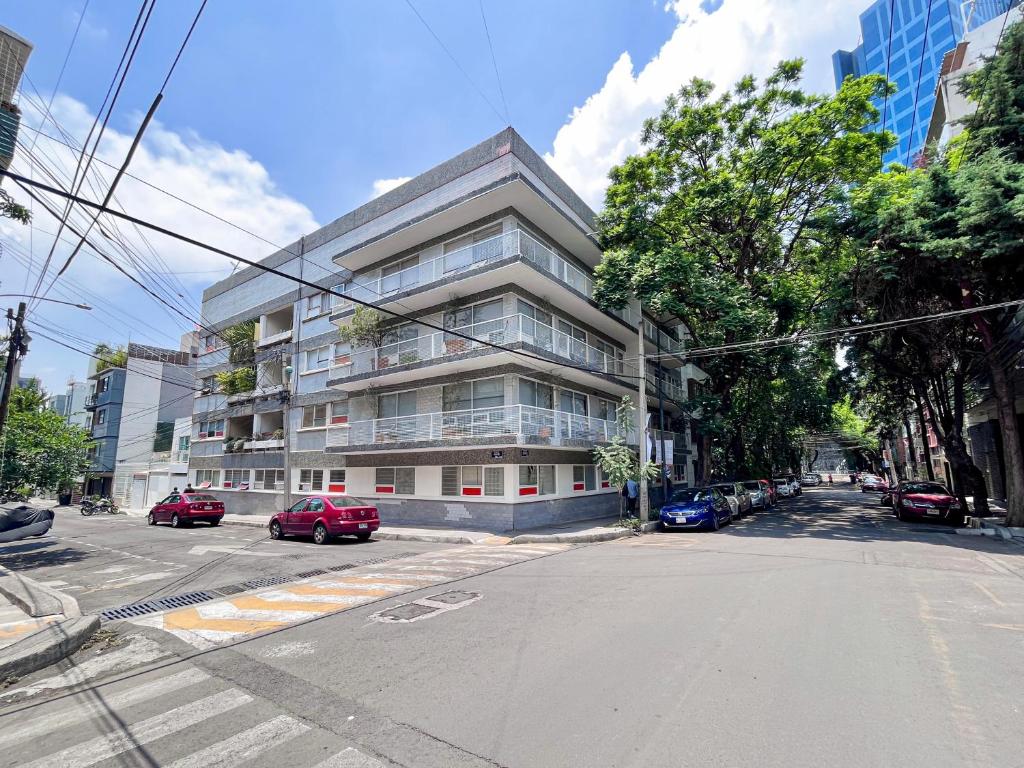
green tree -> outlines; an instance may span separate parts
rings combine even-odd
[[[354,313],[348,323],[339,328],[339,338],[341,342],[350,344],[355,347],[364,346],[376,349],[382,346],[389,333],[382,316],[377,310],[360,305],[356,307]]]
[[[623,436],[635,430],[635,409],[629,398],[624,396],[616,409],[617,432],[607,445],[597,446],[593,449],[594,462],[609,481],[612,487],[619,489],[630,479],[642,482],[653,480],[659,477],[659,470],[655,462],[649,461],[641,468],[638,452],[628,446]],[[620,494],[620,519],[622,515],[622,498]]]
[[[108,368],[126,368],[128,355],[127,350],[124,346],[119,346],[113,349],[110,345],[100,342],[94,349],[93,355],[99,359],[98,367],[99,371]]]
[[[9,193],[0,188],[0,218],[9,218],[24,224],[28,224],[31,219],[31,214],[29,210],[23,206],[15,202]]]
[[[633,295],[655,313],[678,316],[698,348],[791,334],[810,326],[817,310],[831,299],[835,273],[844,270],[846,254],[832,225],[845,205],[848,186],[865,181],[880,168],[880,155],[892,144],[892,135],[862,132],[878,115],[873,103],[888,88],[882,77],[847,80],[836,95],[808,95],[798,88],[803,62],[784,60],[762,84],[746,76],[732,90],[715,97],[713,83],[696,79],[668,99],[662,115],[644,123],[642,152],[613,169],[599,228],[606,253],[596,272],[596,298],[607,307],[620,307]],[[743,435],[745,416],[736,406],[746,378],[768,372],[771,381],[788,379],[794,369],[783,364],[787,354],[755,352],[699,358],[699,364],[710,375],[699,419],[707,479],[714,470],[715,456],[733,466],[745,466],[747,449],[761,449]]]
[[[36,388],[18,388],[12,391],[8,418],[4,429],[2,463],[0,467],[0,485],[5,489],[20,488],[26,486],[42,491],[61,491],[70,489],[73,483],[88,467],[87,451],[92,443],[88,431],[75,425],[68,425],[59,414],[43,408],[43,396]]]

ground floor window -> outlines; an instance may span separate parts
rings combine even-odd
[[[575,465],[573,468],[573,491],[593,491],[597,489],[597,474],[595,465]]]
[[[549,495],[555,493],[555,465],[519,465],[519,496],[538,495]]]
[[[308,492],[315,491],[323,491],[323,470],[315,469],[300,469],[300,479],[299,490]]]
[[[442,467],[442,495],[449,496],[504,496],[504,467],[484,467],[475,465]]]
[[[331,469],[329,473],[328,491],[332,493],[344,493],[346,490],[346,469]]]
[[[207,469],[205,470],[196,470],[195,483],[197,488],[220,487],[220,471]]]
[[[284,469],[255,469],[254,486],[254,490],[283,490],[284,486]]]
[[[609,479],[603,470],[599,470],[600,481],[600,485],[602,489],[606,489],[611,487],[611,483]]]
[[[415,495],[415,467],[378,467],[375,471],[375,492],[383,494],[389,493],[411,495]]]
[[[244,490],[248,490],[249,480],[249,470],[235,469],[224,470],[224,479],[223,488],[234,488]]]
[[[673,482],[679,483],[683,483],[687,482],[686,473],[686,464],[681,462],[672,465],[672,470]]]

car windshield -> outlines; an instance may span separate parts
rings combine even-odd
[[[784,485],[788,484],[788,481],[780,479],[777,479],[773,482],[777,485]]]
[[[713,487],[721,492],[726,495],[735,495],[736,491],[734,487],[730,485],[717,485]]]
[[[903,488],[904,493],[926,494],[945,495],[949,495],[947,489],[943,486],[936,483],[923,483],[910,483]]]
[[[673,493],[672,498],[672,502],[677,503],[685,503],[697,501],[705,501],[711,499],[712,495],[710,489],[681,489]]]
[[[348,496],[332,496],[327,498],[333,507],[339,508],[367,506],[366,502],[354,497]]]
[[[756,481],[749,481],[743,483],[744,487],[749,490],[757,491],[761,490],[761,485]]]
[[[217,501],[217,499],[211,495],[207,494],[189,494],[184,497],[191,502],[210,502]]]

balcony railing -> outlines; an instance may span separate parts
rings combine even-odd
[[[190,450],[178,450],[174,452],[173,459],[174,463],[182,463],[187,464],[189,460],[190,456]]]
[[[463,335],[480,341],[472,341],[445,331],[396,341],[374,349],[361,350],[336,356],[330,371],[330,379],[348,377],[451,356],[477,349],[489,348],[489,344],[507,345],[521,343],[537,347],[580,366],[592,369],[596,372],[629,377],[636,377],[638,368],[623,361],[623,353],[611,354],[523,314],[516,314],[453,329]]]
[[[689,399],[686,387],[682,384],[663,377],[662,380],[662,390],[665,397],[670,398],[678,402],[684,402]],[[649,371],[647,374],[647,382],[652,389],[654,394],[657,394],[658,385],[657,376]]]
[[[388,445],[408,442],[483,439],[502,444],[559,445],[589,446],[609,441],[619,430],[616,422],[558,411],[521,405],[411,415],[353,422],[347,425],[328,427],[326,447],[342,447],[350,445]],[[628,442],[635,442],[633,432],[624,436]]]
[[[284,342],[290,342],[293,337],[293,329],[290,328],[285,330],[264,336],[256,342],[256,347],[265,347]]]
[[[355,281],[346,288],[346,294],[363,301],[376,302],[385,297],[412,289],[418,286],[449,279],[458,274],[488,263],[515,256],[520,256],[593,301],[594,285],[590,276],[525,231],[516,229],[447,253],[395,273],[374,279],[356,276]],[[629,306],[611,313],[632,324],[634,320]],[[335,297],[337,308],[347,307],[350,303]]]
[[[85,397],[84,404],[84,408],[91,408],[96,406],[97,402],[97,394],[91,394]]]

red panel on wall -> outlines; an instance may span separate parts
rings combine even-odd
[[[346,488],[345,484],[328,484],[328,491],[332,493],[344,493]]]
[[[478,487],[464,487],[462,490],[462,495],[471,496],[478,496],[482,495],[482,488]]]
[[[394,486],[376,486],[375,491],[377,493],[386,494],[384,493],[389,493],[394,494]]]
[[[574,483],[573,486],[573,490],[576,491],[581,491],[585,490],[585,484],[583,483]]]
[[[519,489],[519,495],[537,495],[537,487],[523,487]]]
[[[609,488],[610,486],[610,482],[608,481],[602,481],[601,483],[601,487],[604,488]]]

